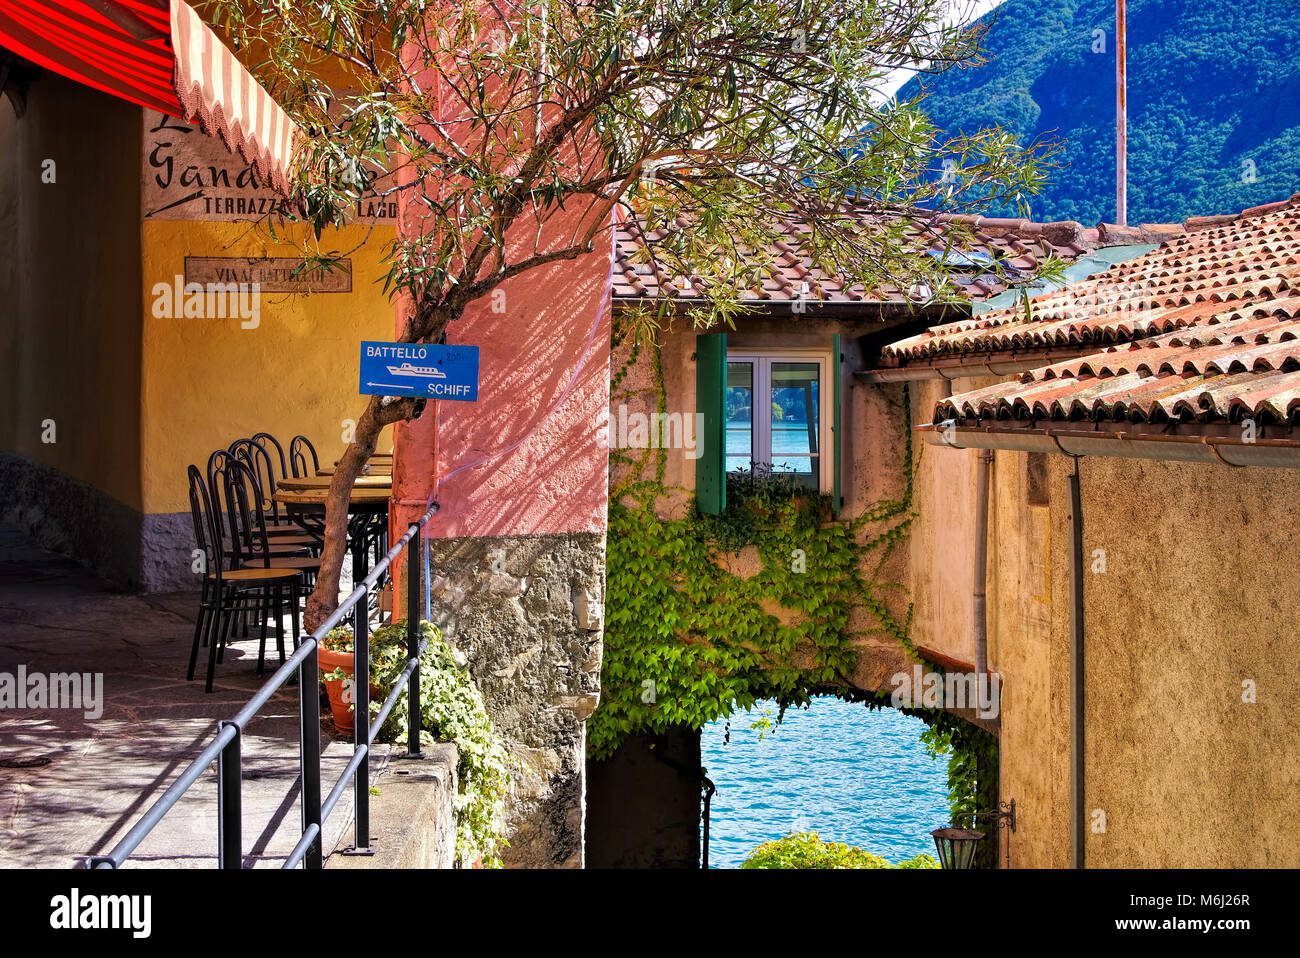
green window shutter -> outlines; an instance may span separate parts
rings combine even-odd
[[[722,333],[696,335],[696,410],[703,415],[703,434],[696,437],[700,454],[696,461],[696,499],[700,512],[720,515],[725,509],[725,427],[726,335]]]
[[[832,507],[834,513],[838,516],[843,504],[841,485],[841,440],[842,406],[841,337],[838,333],[832,336],[832,362],[830,366],[833,388],[833,420],[832,424],[833,436],[833,474]]]

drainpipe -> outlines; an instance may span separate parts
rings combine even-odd
[[[1075,456],[1069,480],[1070,502],[1070,769],[1071,868],[1085,869],[1086,815],[1084,804],[1085,784],[1085,738],[1084,715],[1085,693],[1083,562],[1082,519],[1079,467],[1079,457]]]
[[[975,515],[973,586],[973,637],[974,651],[973,658],[977,683],[988,673],[986,600],[989,488],[993,454],[992,449],[982,449],[978,457]]]

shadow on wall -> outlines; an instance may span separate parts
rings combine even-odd
[[[439,536],[510,535],[603,530],[606,519],[608,452],[605,439],[608,406],[610,309],[604,298],[608,256],[599,251],[581,259],[537,270],[527,281],[505,284],[505,312],[493,313],[487,301],[449,329],[449,340],[480,346],[480,400],[476,403],[439,403],[440,475],[449,476],[440,486]],[[496,456],[479,466],[463,468],[487,456]]]

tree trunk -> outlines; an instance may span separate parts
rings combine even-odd
[[[353,441],[346,449],[336,468],[327,492],[323,552],[315,587],[307,602],[304,617],[306,632],[313,632],[338,606],[341,566],[348,547],[347,536],[349,493],[362,468],[373,453],[383,428],[395,422],[413,417],[423,400],[412,398],[395,398],[373,396],[356,427]]]
[[[424,407],[425,399],[410,397],[401,398],[372,396],[356,427],[353,442],[348,446],[335,469],[326,497],[323,552],[315,586],[306,603],[304,622],[307,633],[314,632],[338,606],[341,566],[347,550],[347,533],[349,492],[361,470],[374,451],[383,428],[396,422],[416,418]],[[459,309],[425,307],[417,311],[408,321],[402,342],[436,341],[441,338],[449,322],[459,315]]]

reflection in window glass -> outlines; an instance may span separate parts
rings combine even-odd
[[[752,469],[754,424],[753,408],[754,382],[754,364],[750,362],[728,362],[725,402],[726,471],[748,470]]]
[[[819,363],[773,362],[771,368],[771,464],[774,472],[794,473],[813,490],[819,487]]]

